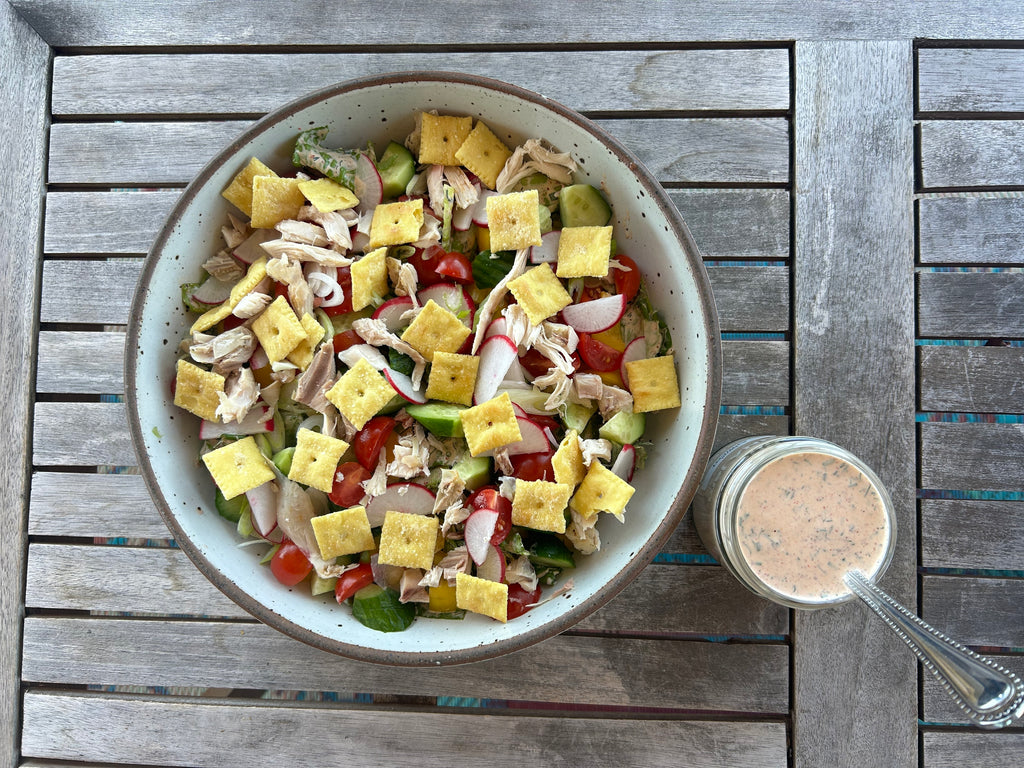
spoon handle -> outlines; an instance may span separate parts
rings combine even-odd
[[[1024,686],[1018,676],[990,659],[978,654],[933,628],[858,572],[850,572],[845,577],[847,585],[865,603],[911,648],[925,667],[931,671],[964,713],[979,727],[994,729],[1005,727],[1024,714]]]

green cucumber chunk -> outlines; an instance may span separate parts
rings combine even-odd
[[[474,281],[480,288],[493,288],[511,271],[515,258],[515,253],[511,251],[502,251],[494,253],[490,251],[481,251],[473,260],[471,265]]]
[[[591,418],[597,409],[575,403],[567,403],[565,409],[563,420],[567,429],[575,430],[578,434],[582,434]]]
[[[575,564],[571,551],[558,539],[553,536],[544,536],[537,538],[529,548],[528,553],[529,560],[537,567],[573,568]]]
[[[487,484],[491,478],[491,458],[483,456],[473,457],[468,454],[453,466],[453,470],[456,471],[468,490],[473,491]]]
[[[275,453],[271,459],[274,464],[286,477],[290,472],[295,451],[295,446],[289,446]]]
[[[564,187],[561,191],[559,198],[559,212],[563,227],[598,226],[606,226],[610,220],[612,211],[610,207],[599,190],[588,184],[577,184]]]
[[[385,200],[404,194],[405,190],[415,171],[415,160],[411,152],[404,146],[392,140],[387,146],[377,162],[377,169],[380,174],[383,185],[383,195]]]
[[[635,443],[643,434],[645,427],[645,415],[641,413],[635,413],[627,411],[620,411],[599,427],[598,436],[622,445]]]
[[[237,523],[237,531],[241,538],[247,539],[253,536],[255,532],[252,522],[250,509],[246,508],[241,514]]]
[[[417,421],[426,429],[439,437],[465,437],[461,419],[461,413],[466,407],[449,403],[437,402],[430,402],[425,404],[411,404],[406,407],[406,412]]]
[[[248,510],[248,502],[245,495],[241,494],[229,500],[225,498],[219,488],[215,488],[215,505],[218,512],[221,516],[230,521],[237,524],[243,513]]]
[[[329,578],[320,577],[314,570],[310,583],[312,596],[316,596],[334,591],[337,581],[337,577]]]
[[[416,613],[415,604],[411,603],[404,604],[400,602],[398,593],[392,590],[383,588],[375,584],[371,584],[357,591],[352,599],[353,616],[361,623],[371,629],[383,632],[403,631],[413,623]]]
[[[388,346],[387,350],[389,366],[394,370],[411,377],[415,367],[415,363],[411,357]]]

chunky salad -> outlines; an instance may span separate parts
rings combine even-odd
[[[379,631],[402,631],[419,616],[461,618],[469,610],[505,623],[568,588],[577,561],[601,548],[599,529],[610,515],[627,524],[633,474],[645,459],[645,413],[679,406],[679,389],[668,330],[650,304],[636,263],[616,247],[610,205],[601,190],[574,179],[575,161],[537,138],[511,148],[479,119],[420,112],[413,133],[382,147],[330,148],[324,126],[297,136],[290,175],[281,175],[253,157],[222,193],[237,209],[222,228],[225,247],[205,260],[202,280],[182,286],[182,300],[196,316],[177,363],[174,403],[199,417],[200,454],[216,485],[216,507],[281,582],[350,604],[356,620]]]

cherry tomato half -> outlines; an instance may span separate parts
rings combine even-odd
[[[364,490],[361,486],[362,482],[370,478],[372,473],[357,462],[347,462],[340,465],[336,470],[334,484],[329,496],[330,500],[337,505],[344,508],[355,506],[361,501],[365,494]]]
[[[523,368],[529,375],[534,377],[546,375],[553,365],[552,361],[536,349],[532,348],[519,357],[519,361]],[[578,370],[581,364],[579,355],[575,351],[572,355],[574,370]]]
[[[373,583],[373,575],[370,563],[361,563],[356,567],[346,571],[338,577],[335,588],[335,597],[338,603],[342,603],[361,589]]]
[[[538,585],[535,590],[529,592],[519,584],[511,584],[508,589],[507,619],[512,619],[522,615],[529,610],[531,606],[539,601],[541,594],[541,587]]]
[[[617,371],[621,365],[622,353],[609,345],[593,338],[590,334],[580,333],[578,350],[585,365],[592,370],[599,372]]]
[[[372,473],[376,467],[382,449],[394,430],[396,423],[394,418],[382,415],[370,419],[355,435],[352,442],[352,446],[358,463],[364,468]]]
[[[641,283],[641,276],[639,268],[636,264],[630,257],[620,254],[615,256],[615,259],[624,266],[629,267],[629,271],[617,269],[612,270],[617,293],[626,296],[627,302],[632,301],[638,293]]]
[[[470,508],[475,509],[485,508],[494,510],[499,514],[495,529],[490,541],[494,545],[499,545],[507,536],[510,532],[512,527],[512,503],[500,494],[495,486],[485,486],[472,493],[467,502]]]
[[[335,334],[332,341],[335,354],[355,345],[365,343],[355,330],[349,329]]]
[[[461,284],[469,285],[474,282],[472,272],[471,262],[464,254],[456,252],[449,252],[439,258],[435,271],[439,274]]]
[[[551,461],[553,452],[540,452],[536,453],[515,455],[510,457],[513,468],[513,476],[517,479],[527,481],[535,481],[539,480],[554,481],[554,473]]]
[[[438,273],[437,268],[442,258],[446,255],[446,251],[438,245],[431,245],[424,249],[417,249],[409,260],[413,265],[417,273],[418,281],[421,286],[429,286],[440,282],[447,281],[445,277]]]
[[[293,586],[299,583],[310,573],[312,566],[308,559],[301,549],[291,541],[286,539],[281,544],[273,556],[270,563],[271,571],[278,581],[287,586]]]
[[[322,307],[326,314],[331,317],[349,313],[353,311],[352,298],[352,291],[351,268],[347,266],[337,268],[337,281],[343,292],[344,296],[342,303],[338,305],[330,307]]]

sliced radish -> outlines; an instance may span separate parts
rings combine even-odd
[[[250,509],[251,518],[254,530],[264,539],[269,539],[277,528],[277,509],[278,485],[273,481],[269,481],[261,485],[249,490],[245,493]]]
[[[626,362],[641,360],[647,358],[646,349],[646,339],[642,336],[634,339],[625,347],[620,365],[620,376],[627,389],[629,389],[628,376],[626,366]]]
[[[541,245],[537,246],[531,246],[530,254],[529,258],[531,263],[535,264],[546,263],[553,263],[557,262],[558,252],[558,246],[560,238],[561,230],[552,230],[542,235],[541,240]]]
[[[452,228],[457,231],[467,231],[473,223],[473,216],[475,205],[472,205],[466,208],[456,208],[452,217]]]
[[[627,482],[631,482],[635,468],[636,460],[636,451],[632,444],[627,444],[623,446],[611,467],[611,471],[619,477]]]
[[[359,201],[357,209],[360,213],[371,210],[381,203],[383,199],[383,183],[379,173],[372,160],[364,153],[359,153],[355,173],[354,193]]]
[[[407,296],[399,296],[388,300],[382,304],[376,309],[372,315],[373,319],[379,319],[383,321],[388,331],[393,333],[408,323],[401,320],[401,318],[404,313],[413,308],[413,302],[411,297]]]
[[[609,329],[620,320],[624,313],[627,305],[625,294],[616,294],[590,301],[568,305],[562,311],[563,321],[578,332],[587,333],[596,333]]]
[[[511,362],[502,382],[502,385],[527,383],[523,369],[517,356]]]
[[[372,528],[383,525],[385,515],[387,511],[396,511],[410,514],[425,515],[432,514],[435,500],[435,494],[424,486],[416,483],[393,483],[388,485],[384,493],[378,496],[371,497],[365,505],[366,512]]]
[[[222,281],[211,275],[202,284],[192,291],[191,296],[192,301],[202,305],[211,306],[219,305],[229,298],[234,283]]]
[[[486,202],[489,197],[499,194],[492,190],[484,190],[473,208],[472,220],[477,226],[484,227],[488,227],[488,220],[487,215]]]
[[[517,418],[521,417],[528,418],[527,412],[518,404],[513,401],[512,406]]]
[[[551,409],[546,409],[544,406],[550,394],[528,387],[524,388],[513,386],[508,382],[503,382],[496,394],[507,392],[515,407],[519,408],[523,413],[517,415],[549,415],[557,411]]]
[[[350,368],[356,364],[360,359],[364,359],[377,370],[381,371],[389,367],[387,359],[383,353],[375,346],[368,344],[355,344],[343,350],[337,354],[338,359],[344,364]]]
[[[448,310],[454,314],[468,327],[472,328],[475,309],[475,304],[467,291],[460,285],[445,282],[432,285],[419,291],[417,297],[421,305],[425,305],[431,299],[441,307]]]
[[[250,264],[262,257],[267,255],[261,245],[264,242],[278,238],[279,234],[276,230],[270,229],[256,229],[238,247],[234,249],[233,254],[236,258],[245,263]]]
[[[251,368],[255,371],[266,367],[270,365],[269,359],[265,351],[261,346],[257,346],[252,355],[249,362]]]
[[[560,443],[556,438],[550,426],[544,426],[543,431],[549,442],[552,447],[557,449]]]
[[[474,403],[479,404],[491,399],[504,379],[512,363],[517,357],[517,347],[508,336],[497,335],[483,341],[478,354],[480,359],[474,393]]]
[[[489,581],[500,582],[504,581],[506,566],[505,557],[500,548],[494,545],[490,545],[490,550],[487,554],[483,562],[477,564],[476,572],[476,576]]]
[[[490,337],[496,335],[507,335],[507,322],[504,316],[499,316],[491,321],[488,325],[484,337],[485,340]]]
[[[550,448],[549,441],[542,428],[535,422],[528,418],[519,416],[517,420],[521,435],[521,440],[507,445],[502,448],[510,456],[532,453],[548,452]],[[481,452],[481,456],[493,456],[493,450]]]
[[[385,378],[399,395],[407,401],[411,403],[422,404],[427,402],[427,398],[425,393],[426,385],[422,380],[419,387],[414,386],[412,379],[407,375],[388,367],[386,367],[381,370]]]
[[[475,564],[479,566],[486,560],[493,546],[490,541],[498,521],[499,514],[496,510],[485,508],[480,508],[471,513],[465,522],[464,533],[465,542],[470,555]]]
[[[249,435],[262,433],[273,432],[274,426],[271,409],[265,405],[250,410],[241,422],[235,422],[225,423],[206,420],[201,421],[199,432],[200,439],[204,440],[215,439],[226,434],[235,435]]]

